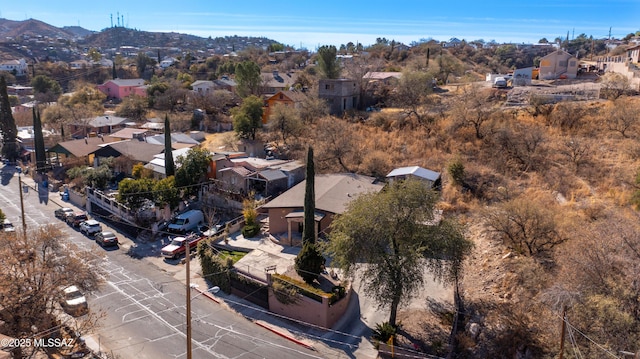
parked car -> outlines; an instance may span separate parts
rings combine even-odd
[[[11,222],[7,219],[5,218],[2,224],[2,228],[4,232],[15,232],[15,228]]]
[[[507,86],[507,80],[503,77],[496,77],[494,80],[493,87],[498,88],[506,88]]]
[[[88,220],[88,218],[86,214],[82,212],[76,212],[66,218],[67,223],[72,226],[74,227],[78,227],[79,226],[81,222]]]
[[[198,243],[205,237],[193,234],[186,237],[174,237],[170,244],[162,248],[161,252],[163,257],[171,259],[174,259],[182,255],[186,252],[186,244],[188,240],[190,251],[195,251]]]
[[[194,231],[196,231],[198,227],[204,224],[204,216],[202,211],[198,210],[190,210],[173,218],[167,229],[170,233],[185,234]]]
[[[66,207],[62,207],[55,210],[54,213],[55,217],[64,220],[66,220],[66,218],[74,213],[74,210],[71,208]]]
[[[102,227],[100,223],[95,220],[85,220],[79,224],[80,232],[81,232],[88,236],[92,236],[102,231]]]
[[[88,310],[88,306],[86,298],[77,286],[73,285],[63,289],[63,297],[60,303],[64,311],[71,315],[75,316],[79,316],[85,314]]]
[[[97,233],[95,236],[95,242],[100,245],[104,247],[105,246],[117,246],[119,243],[117,236],[112,232],[108,231],[104,231]]]

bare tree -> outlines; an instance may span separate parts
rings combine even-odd
[[[7,234],[2,235],[3,245],[0,250],[3,260],[0,265],[0,332],[16,337],[30,337],[62,324],[72,324],[64,322],[64,316],[59,316],[60,302],[63,298],[63,288],[74,284],[87,294],[97,289],[102,280],[102,273],[98,264],[99,258],[90,252],[81,251],[65,239],[65,232],[53,225],[46,225],[29,231],[25,237],[21,232],[15,232],[10,239]],[[101,314],[97,312],[93,312],[75,321],[77,328],[84,332],[93,328]]]
[[[640,104],[637,100],[625,97],[621,97],[614,100],[612,104],[604,112],[603,118],[606,124],[607,128],[611,131],[620,133],[625,138],[629,138],[629,132],[633,131],[637,126],[638,120],[638,114],[640,111]]]
[[[284,146],[287,147],[287,140],[292,137],[295,138],[300,135],[303,129],[302,121],[300,119],[297,111],[291,106],[285,106],[281,104],[277,104],[272,110],[266,127],[269,132],[273,134],[277,134],[277,141],[281,141]]]
[[[419,124],[423,124],[426,118],[426,112],[425,107],[429,102],[429,95],[433,92],[432,87],[432,82],[433,76],[428,73],[416,71],[414,72],[404,72],[396,89],[393,95],[393,100],[394,104],[402,109],[404,114],[409,118],[414,117]]]
[[[483,126],[490,120],[492,115],[496,112],[498,108],[496,103],[492,100],[492,91],[489,89],[484,89],[477,85],[464,86],[460,95],[456,98],[451,111],[454,118],[454,127],[471,127],[474,129],[476,138],[481,139],[484,137]]]
[[[554,217],[554,213],[548,204],[529,198],[519,197],[487,211],[484,216],[490,229],[494,232],[511,248],[519,253],[532,256],[548,251],[566,240],[560,233]]]
[[[357,140],[354,132],[346,122],[330,117],[326,117],[318,121],[316,128],[316,138],[314,146],[316,150],[317,167],[331,168],[334,161],[338,163],[341,169],[348,172],[353,171],[347,165],[349,160],[355,152]]]
[[[620,97],[626,93],[631,89],[631,85],[629,79],[625,76],[619,73],[613,72],[608,72],[603,75],[601,82],[601,97],[614,100]]]

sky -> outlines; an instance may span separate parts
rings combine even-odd
[[[470,41],[482,39],[487,42],[493,40],[499,43],[536,43],[544,37],[551,41],[559,37],[572,39],[582,34],[596,38],[620,38],[640,30],[640,0],[487,0],[483,1],[409,0],[399,2],[374,0],[363,1],[357,0],[306,0],[270,2],[251,0],[229,1],[211,0],[171,1],[159,0],[151,2],[135,0],[88,1],[70,0],[61,1],[40,0],[4,1],[0,8],[0,18],[14,20],[37,19],[55,26],[77,26],[96,31],[119,25],[145,31],[186,33],[204,37],[233,36],[231,35],[265,37],[293,47],[314,50],[323,45],[340,45],[350,42],[368,45],[375,43],[378,37],[408,44],[425,39],[446,41],[453,37]]]

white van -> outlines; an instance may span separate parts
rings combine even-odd
[[[193,231],[197,230],[198,226],[204,225],[204,216],[202,211],[198,210],[190,210],[174,217],[168,227],[167,231],[174,233],[184,234]]]

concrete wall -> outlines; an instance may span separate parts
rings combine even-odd
[[[267,278],[269,285],[269,311],[278,314],[320,326],[326,328],[330,328],[343,316],[347,309],[349,301],[353,291],[351,287],[347,288],[345,297],[329,306],[329,297],[323,297],[322,303],[302,295],[298,295],[298,302],[293,304],[283,304],[277,299],[273,291],[271,283],[271,274],[267,273]]]

